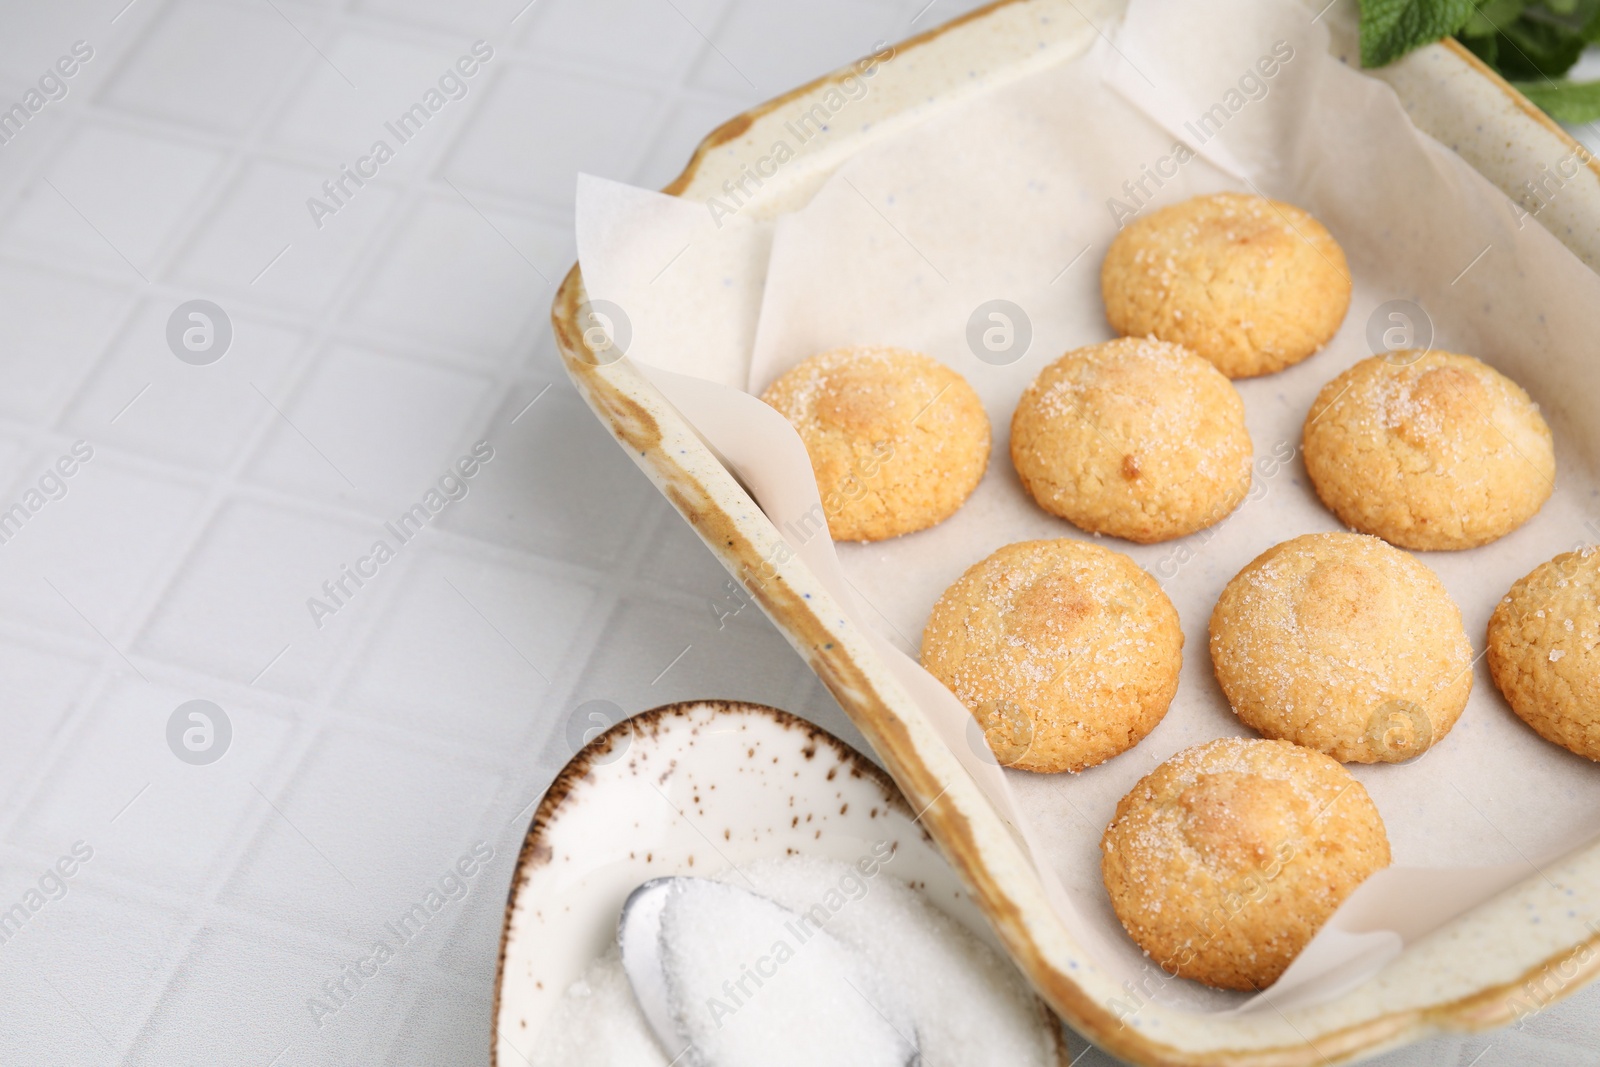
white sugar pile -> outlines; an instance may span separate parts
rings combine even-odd
[[[1013,965],[868,856],[858,865],[795,856],[765,861],[719,877],[732,888],[727,894],[687,894],[662,948],[678,976],[673,1003],[695,1031],[704,1064],[837,1064],[894,1062],[900,1036],[915,1037],[925,1063],[1000,1063],[1022,1067],[1054,1063],[1055,1042],[1035,998]],[[668,1059],[656,1048],[613,948],[568,989],[547,1023],[531,1063],[536,1067],[667,1067]],[[780,911],[735,890],[753,890],[789,911]],[[838,980],[841,973],[860,989],[853,990]]]
[[[635,999],[615,944],[596,960],[565,991],[551,1021],[544,1027],[538,1047],[530,1061],[533,1067],[668,1067],[668,1059],[662,1054]]]
[[[915,1029],[872,966],[813,921],[733,884],[705,882],[693,891],[671,895],[662,911],[662,962],[668,978],[669,1002],[704,1067],[738,1067],[749,1064],[811,1063],[842,1067],[899,1067],[911,1059]]]

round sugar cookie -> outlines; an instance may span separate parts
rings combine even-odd
[[[1131,937],[1166,973],[1237,991],[1263,989],[1276,981],[1324,923],[1364,880],[1390,863],[1390,847],[1381,815],[1362,786],[1347,770],[1328,757],[1283,741],[1227,738],[1181,751],[1144,778],[1121,800],[1102,840],[1102,876],[1114,910]]]
[[[1177,689],[1184,640],[1177,612],[1158,584],[1124,555],[1095,545],[1065,539],[1022,542],[1005,547],[968,569],[936,602],[922,639],[921,663],[975,715],[995,756],[1005,765],[1036,772],[1079,771],[1103,762],[1137,744],[1161,721]]]
[[[1210,619],[1210,647],[1216,678],[1240,720],[1267,737],[1291,741],[1345,762],[1401,762],[1415,757],[1448,734],[1464,709],[1472,687],[1472,653],[1459,610],[1436,575],[1414,557],[1374,537],[1345,533],[1303,535],[1269,549],[1244,568],[1225,588]]]
[[[927,356],[900,348],[860,346],[827,351],[801,362],[771,384],[761,398],[795,426],[811,459],[830,533],[836,541],[878,541],[929,528],[955,513],[981,481],[990,453],[990,425],[978,395],[961,375]]]
[[[1128,336],[1150,336],[1183,345],[1212,363],[1230,379],[1257,376],[1281,370],[1319,351],[1337,332],[1348,309],[1351,291],[1350,272],[1342,249],[1321,223],[1294,205],[1236,192],[1199,196],[1158,210],[1127,225],[1113,241],[1102,267],[1102,295],[1111,327]]]
[[[1591,547],[1554,557],[1514,584],[1495,610],[1489,623],[1487,659],[1493,678],[1515,713],[1542,737],[1588,759],[1600,762],[1600,549]]]
[[[1476,358],[1439,351],[1411,351],[1363,360],[1324,386],[1310,410],[1303,431],[1304,459],[1317,494],[1344,524],[1413,550],[1456,550],[1484,545],[1516,529],[1536,513],[1553,491],[1555,464],[1552,435],[1537,406],[1520,387]]]
[[[1012,420],[1011,458],[1023,484],[1042,508],[1085,530],[1146,543],[1182,537],[1221,521],[1243,501],[1251,485],[1252,449],[1242,400],[1230,381],[1205,360],[1175,344],[1143,338],[1124,338],[1073,350],[1045,368],[1023,393]]]

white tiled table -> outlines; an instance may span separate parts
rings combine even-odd
[[[584,409],[557,366],[546,324],[552,287],[573,259],[570,214],[577,169],[656,187],[675,175],[702,134],[730,115],[890,40],[976,5],[963,0],[619,0],[54,0],[0,5],[0,108],[8,108],[80,39],[94,54],[0,151],[0,513],[18,501],[80,439],[95,451],[0,547],[0,913],[20,903],[27,916],[0,941],[0,1064],[484,1064],[503,898],[533,801],[570,753],[568,721],[585,702],[604,699],[632,711],[679,699],[726,696],[781,705],[861,744],[833,700],[754,608],[719,619],[725,574]],[[1432,1044],[1385,1062],[1436,1065],[1596,1062],[1600,994],[1590,993],[1536,1019],[1523,1032]],[[494,56],[318,228],[307,204],[480,38]],[[495,855],[376,976],[315,1014],[309,1002],[478,841]],[[179,361],[165,338],[173,309],[198,297],[221,305],[233,327],[227,355],[206,367]],[[233,728],[224,758],[202,766],[180,760],[166,740],[169,716],[195,698],[216,702]],[[495,450],[467,490],[404,544],[385,530],[480,440]],[[306,603],[382,537],[395,553],[316,625]],[[62,880],[44,874],[79,841],[93,856]]]

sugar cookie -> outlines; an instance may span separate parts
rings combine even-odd
[[[1102,840],[1102,876],[1114,910],[1131,937],[1165,972],[1226,989],[1256,990],[1273,984],[1332,914],[1364,880],[1390,863],[1390,848],[1383,821],[1363,786],[1344,768],[1324,755],[1281,741],[1229,738],[1191,748],[1171,758],[1142,780],[1120,802]]]
[[[1102,295],[1111,327],[1128,336],[1150,336],[1183,345],[1208,360],[1231,379],[1277,372],[1314,354],[1336,334],[1348,309],[1352,283],[1343,250],[1320,222],[1294,205],[1238,192],[1201,196],[1161,209],[1126,226],[1112,243],[1102,267]]]
[[[1556,472],[1552,436],[1537,406],[1520,387],[1475,358],[1438,351],[1395,353],[1362,361],[1323,387],[1308,415],[1303,431],[1304,461],[1318,495],[1345,525],[1414,550],[1453,550],[1481,546],[1515,530],[1535,514],[1551,494]]]
[[[1147,339],[1125,338],[1071,351],[1044,369],[1023,394],[1012,420],[1011,455],[1021,481],[1041,507],[1087,531],[1148,543],[1182,537],[1221,521],[1245,499],[1251,483],[1252,449],[1242,400],[1230,381],[1209,363],[1178,345]]]
[[[1542,737],[1588,759],[1600,762],[1600,549],[1591,547],[1555,557],[1515,583],[1493,613],[1488,629],[1487,659],[1493,678],[1515,713]]]
[[[957,373],[923,354],[896,348],[859,346],[825,352],[803,361],[773,382],[761,398],[795,426],[809,454],[832,538],[839,541],[878,541],[929,528],[955,513],[983,478],[990,451],[990,426],[977,392]]]
[[[1459,610],[1436,575],[1414,557],[1374,537],[1345,533],[1303,535],[1268,550],[1243,569],[1225,588],[1210,618],[1210,645],[1215,675],[1240,721],[1267,736],[1295,742],[1346,762],[1400,762],[1418,755],[1449,733],[1465,707],[1472,685],[1472,653]]]
[[[1184,640],[1176,610],[1156,582],[1124,555],[1098,546],[1063,539],[1024,542],[1007,546],[969,569],[936,603],[922,639],[922,664],[963,702],[983,726],[991,748],[1005,765],[1038,772],[1078,771],[1102,762],[1135,745],[1161,721],[1176,691]]]

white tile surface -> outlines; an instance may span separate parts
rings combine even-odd
[[[43,506],[3,546],[4,561],[0,569],[0,616],[66,633],[119,635],[138,613],[165,559],[184,548],[183,536],[203,500],[196,483],[135,468],[102,447],[68,479],[57,478],[56,462],[70,455],[71,442],[64,438],[41,444],[24,465],[22,479],[12,487],[0,508],[27,501],[49,477],[62,486],[60,499],[44,498]]]
[[[535,321],[543,327],[554,286],[570,263],[573,252],[568,228],[470,202],[452,192],[446,199],[429,198],[412,205],[396,239],[373,272],[368,288],[355,299],[349,316],[356,325],[376,332],[420,339],[454,350],[470,360],[500,362]]]
[[[458,44],[425,34],[408,33],[402,28],[373,32],[347,27],[336,32],[324,48],[330,62],[313,64],[271,125],[271,138],[275,144],[324,156],[335,169],[339,163],[351,163],[387,135],[383,125],[400,116],[471,44],[465,38]],[[410,145],[385,167],[391,176],[403,175],[435,158],[446,139],[437,134]],[[478,77],[467,82],[469,93],[481,87]]]
[[[520,746],[531,732],[545,732],[546,725],[528,713],[533,703],[547,698],[569,673],[569,654],[595,609],[599,590],[588,583],[541,569],[500,565],[464,555],[425,554],[399,599],[362,652],[341,703],[362,714],[417,731],[481,746]],[[442,690],[451,696],[448,706],[437,698]]]
[[[106,5],[90,0],[59,0],[29,13],[31,17],[9,19],[5,52],[0,57],[0,75],[22,81],[32,81],[51,66],[57,58],[68,51],[74,40],[96,36],[97,21],[111,17],[103,11]]]
[[[93,673],[94,665],[47,649],[16,643],[0,645],[0,677],[6,678],[6,686],[0,692],[0,718],[9,730],[8,744],[0,747],[0,811],[16,812],[19,798],[15,795],[19,786],[37,767],[52,740],[65,728],[76,701]]]
[[[356,562],[382,532],[380,523],[291,508],[251,499],[233,499],[218,509],[131,648],[134,655],[170,663],[240,684],[252,684],[297,696],[312,696],[333,669],[366,607],[389,596],[408,562],[403,547],[397,559],[318,627],[307,607],[307,599],[324,596],[321,585],[337,576],[342,566]]]
[[[460,34],[490,35],[503,30],[529,6],[528,0],[461,0],[448,4],[441,4],[426,0],[359,0],[358,7],[361,11],[414,23],[453,36]]]
[[[417,743],[396,743],[363,730],[332,729],[319,739],[316,750],[288,784],[252,796],[258,808],[270,809],[249,854],[221,895],[225,903],[299,927],[364,944],[426,894],[438,877],[479,838],[478,815],[494,797],[499,779],[476,762],[446,760]],[[457,902],[430,922],[416,948],[426,947],[461,905]],[[436,790],[418,785],[450,781],[452,803],[443,804]],[[396,825],[405,827],[405,847],[397,848],[391,832]],[[501,855],[500,865],[509,878],[507,856]]]
[[[356,946],[306,937],[290,937],[265,926],[247,932],[232,924],[202,931],[167,985],[166,992],[125,1062],[146,1067],[217,1062],[303,1064],[368,1062],[362,1057],[377,1036],[361,1025],[362,1009],[370,1007],[371,999],[357,999],[316,1030],[304,1001],[319,993],[322,982],[337,976],[343,963],[357,957]],[[315,1037],[296,1046],[286,1036],[295,1028],[311,1030]],[[382,987],[369,990],[369,996],[382,996]]]
[[[0,947],[0,995],[7,1005],[5,1048],[47,1050],[52,1062],[73,1063],[109,1062],[110,1050],[126,1042],[137,1030],[152,994],[157,993],[182,946],[183,913],[124,899],[81,884],[83,872],[66,881],[66,895],[47,904],[19,935]],[[70,840],[41,861],[0,875],[5,890],[38,885],[38,879],[71,845]],[[118,952],[108,958],[101,946],[117,944]]]
[[[238,314],[229,316],[233,332],[230,348],[218,363],[198,367],[175,360],[166,342],[166,328],[174,303],[150,300],[143,302],[68,409],[62,426],[70,434],[188,468],[216,471],[226,470],[266,425],[279,418],[261,396],[282,396],[306,355],[307,335],[287,325]]]
[[[441,365],[338,344],[317,354],[310,374],[293,398],[267,395],[283,415],[275,421],[249,471],[254,480],[313,495],[371,501],[385,517],[414,503],[470,447],[491,383],[485,378]]]
[[[227,860],[228,845],[261,814],[262,800],[249,783],[263,778],[290,734],[290,721],[263,708],[263,700],[248,702],[216,693],[212,686],[200,691],[144,682],[135,677],[116,679],[92,706],[69,746],[59,755],[56,770],[29,803],[30,818],[12,833],[14,843],[46,853],[62,851],[80,836],[94,848],[96,857],[85,866],[86,875],[108,871],[187,897]],[[232,743],[220,762],[199,768],[178,762],[166,746],[165,728],[172,711],[190,699],[217,696],[232,724]],[[97,816],[85,830],[83,816],[87,811]]]
[[[103,93],[103,100],[113,107],[221,132],[236,132],[244,130],[282,88],[284,81],[315,55],[310,46],[271,6],[182,0],[168,6],[136,50],[126,59]],[[293,5],[279,5],[285,12],[297,10]]]
[[[642,89],[610,83],[596,74],[573,74],[534,67],[501,68],[494,72],[495,80],[471,125],[461,137],[443,169],[443,175],[461,186],[540,201],[566,210],[573,204],[577,171],[619,178],[630,177],[660,116],[659,97]],[[598,124],[594,117],[604,114],[607,121]]]
[[[859,744],[842,712],[755,607],[730,597],[722,570],[579,401],[554,360],[546,322],[551,289],[571,260],[570,210],[577,168],[652,185],[671,180],[705,132],[752,103],[974,4],[923,0],[272,0],[0,1],[0,100],[13,98],[76,39],[92,41],[96,56],[0,156],[0,513],[78,438],[96,455],[0,552],[0,909],[16,901],[74,840],[92,841],[95,858],[0,951],[0,1064],[484,1065],[503,897],[534,800],[572,751],[566,722],[586,700],[611,700],[632,712],[675,699],[739,696],[788,708]],[[1599,1039],[1600,994],[1590,993],[1510,1034],[1436,1042],[1381,1061],[1394,1065],[1581,1063]],[[496,859],[348,1003],[319,1026],[306,1004],[477,839],[493,846]],[[319,229],[306,205],[481,36],[495,57]],[[195,297],[222,304],[235,332],[228,354],[208,367],[181,363],[166,346],[167,317]],[[496,449],[467,492],[402,545],[384,528],[480,438]],[[181,762],[167,746],[166,723],[180,702],[214,700],[234,727],[226,755],[205,767]],[[307,602],[387,537],[395,554],[317,626]]]
[[[520,387],[495,414],[497,458],[479,479],[496,506],[468,507],[442,517],[443,528],[505,546],[603,568],[620,560],[639,540],[645,515],[656,509],[666,510],[665,502],[637,492],[642,476],[562,379],[551,377]]]
[[[228,190],[216,212],[203,223],[182,254],[176,278],[207,294],[223,288],[249,300],[270,301],[309,313],[327,307],[347,284],[362,250],[386,222],[400,195],[382,176],[353,191],[333,215],[314,219],[307,202],[324,196],[321,186],[337,177],[337,164],[319,169],[261,160],[250,162]]]
[[[876,41],[899,38],[906,21],[891,6],[857,0],[811,0],[807,4],[749,3],[733,5],[724,21],[714,30],[715,51],[702,56],[692,84],[711,90],[739,94],[753,92],[765,100],[872,51]]]
[[[28,421],[48,422],[110,340],[119,323],[131,309],[132,301],[121,290],[13,260],[0,260],[0,351],[7,355],[0,363],[0,413]]]
[[[481,1034],[492,1027],[490,1006],[484,1003],[472,984],[441,981],[418,990],[418,1001],[408,1014],[405,1027],[390,1051],[384,1067],[432,1067],[437,1064],[473,1062],[462,1057],[462,1049],[473,1047]]]
[[[50,183],[45,194],[26,200],[8,225],[6,239],[20,248],[52,252],[69,261],[83,261],[114,272],[131,263],[146,275],[161,248],[191,216],[194,203],[219,170],[226,156],[216,150],[174,139],[170,140],[93,124],[79,126],[39,177]]]
[[[527,19],[525,42],[536,54],[560,61],[577,61],[605,69],[674,80],[709,46],[697,27],[715,26],[727,6],[726,0],[646,0],[543,0]],[[709,131],[709,126],[692,134],[694,141]]]

